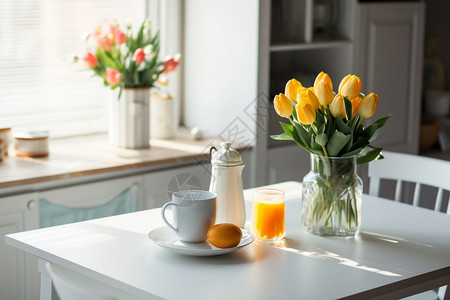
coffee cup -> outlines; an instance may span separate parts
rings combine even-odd
[[[207,238],[207,233],[210,227],[211,227],[215,224],[216,216],[217,195],[211,192],[202,190],[185,190],[183,191],[175,192],[172,196],[172,202],[165,203],[161,210],[161,215],[163,220],[176,234],[180,241],[189,242],[204,242]],[[172,209],[173,225],[168,221],[165,215],[165,211],[170,205]]]

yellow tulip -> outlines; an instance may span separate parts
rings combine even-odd
[[[288,81],[285,87],[285,95],[290,99],[296,101],[297,97],[298,89],[303,87],[302,86],[301,83],[295,79],[292,79]]]
[[[333,87],[332,82],[328,74],[327,74],[322,71],[322,72],[318,74],[315,80],[314,85],[314,90],[316,90],[318,83],[323,80],[330,86],[331,90],[332,90]]]
[[[355,75],[350,74],[345,77],[342,80],[339,86],[339,94],[345,96],[349,99],[351,99],[355,98],[360,95],[359,94],[361,90],[362,84],[360,78]]]
[[[355,98],[350,100],[352,104],[352,118],[354,118],[362,101],[362,97],[361,99],[359,96]]]
[[[302,124],[306,125],[310,125],[315,121],[316,117],[316,112],[312,107],[310,104],[304,103],[298,103],[295,107],[298,119]]]
[[[366,119],[371,118],[375,112],[377,108],[379,100],[378,96],[374,93],[370,93],[369,95],[365,96],[361,103],[360,104],[358,110],[358,112],[361,117],[361,118]]]
[[[321,105],[325,107],[333,101],[334,95],[331,87],[325,80],[321,80],[314,88],[314,91],[317,97],[320,104]]]
[[[314,93],[311,88],[301,88],[299,93],[297,95],[297,102],[303,104],[309,104],[315,112],[319,109],[320,105],[319,101]]]
[[[288,118],[292,115],[294,107],[292,101],[286,97],[283,93],[279,93],[281,94],[275,96],[274,101],[274,106],[275,110],[279,116],[286,118]]]
[[[344,100],[343,96],[341,94],[337,94],[332,101],[329,108],[332,115],[336,118],[339,115],[343,120],[346,116]]]

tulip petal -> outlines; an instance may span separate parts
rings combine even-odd
[[[341,94],[337,94],[334,98],[329,107],[330,111],[333,116],[333,117],[337,118],[337,116],[339,116],[343,119],[344,119],[346,115],[345,108],[344,99],[342,95]]]
[[[314,91],[316,91],[318,83],[321,81],[325,81],[330,87],[332,91],[333,87],[332,82],[331,80],[328,74],[327,74],[322,71],[322,72],[318,74],[315,80],[314,85]]]
[[[297,94],[299,89],[303,88],[303,87],[300,82],[293,78],[286,83],[285,89],[285,93],[286,97],[292,100],[297,101]]]
[[[362,84],[360,78],[355,75],[348,74],[350,75],[348,75],[342,79],[341,83],[340,83],[338,92],[344,96],[349,97],[347,98],[352,99],[358,96],[361,90]]]
[[[293,111],[293,104],[291,100],[287,98],[284,94],[280,93],[280,94],[275,96],[274,101],[274,106],[276,113],[280,116],[285,118],[289,118],[292,115]]]
[[[321,106],[325,107],[333,101],[334,95],[330,85],[324,80],[321,80],[317,85],[314,90],[319,102]]]
[[[363,98],[358,108],[358,112],[361,117],[361,118],[366,119],[371,118],[375,112],[377,108],[379,101],[378,95],[374,93],[371,93]]]
[[[302,104],[300,103],[295,106],[298,119],[302,124],[306,125],[310,125],[315,121],[316,117],[316,112],[312,107],[310,104]]]

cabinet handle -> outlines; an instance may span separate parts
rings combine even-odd
[[[36,207],[36,202],[34,200],[30,200],[29,202],[28,200],[27,206],[29,210],[34,210]]]

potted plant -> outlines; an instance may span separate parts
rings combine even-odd
[[[116,146],[128,148],[149,148],[150,121],[149,107],[150,89],[154,87],[161,74],[173,71],[179,63],[172,56],[163,61],[159,57],[160,44],[158,32],[152,33],[150,20],[145,20],[135,33],[130,22],[123,27],[116,21],[111,21],[105,26],[99,26],[91,33],[85,36],[87,50],[82,59],[94,74],[102,78],[105,86],[109,86],[113,92],[111,94],[109,113],[109,135],[110,143]]]

